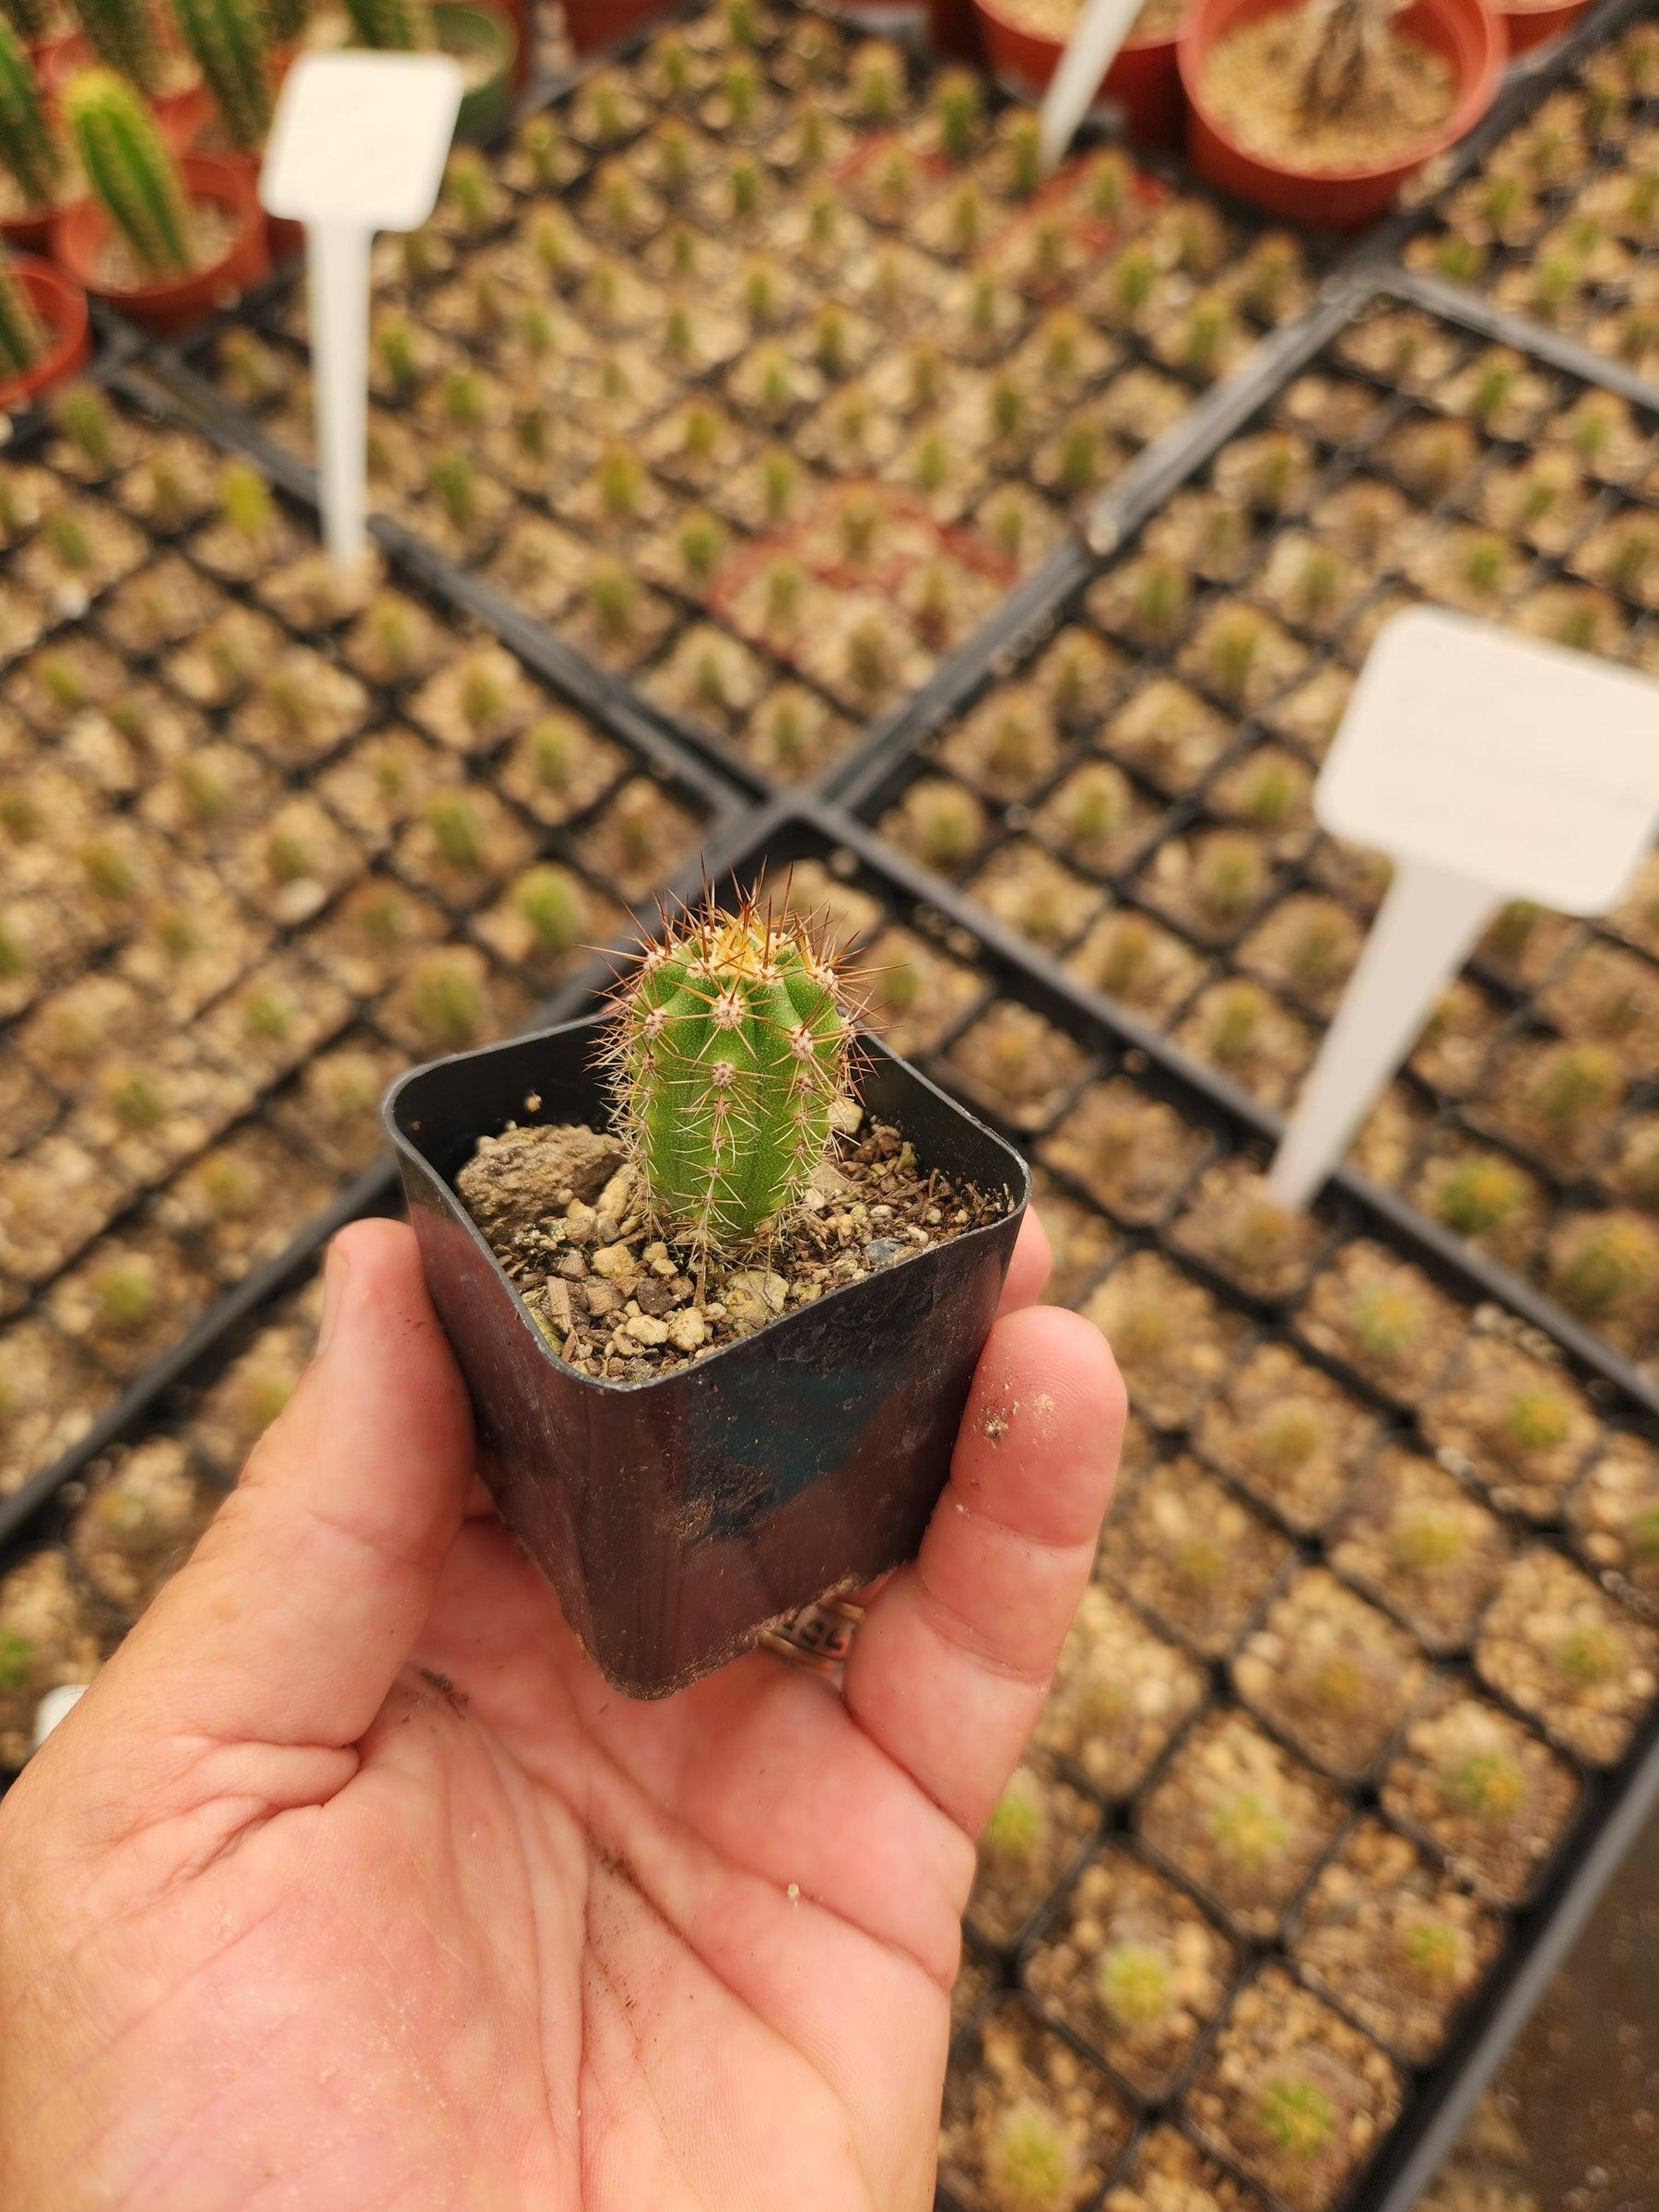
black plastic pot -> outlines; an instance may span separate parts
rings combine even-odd
[[[1012,1204],[1002,1218],[790,1312],[688,1368],[644,1382],[612,1382],[579,1373],[554,1355],[457,1196],[453,1182],[480,1137],[514,1121],[606,1123],[609,1115],[592,1050],[600,1023],[593,1018],[430,1064],[402,1078],[387,1095],[383,1117],[397,1151],[429,1291],[471,1391],[485,1477],[506,1523],[558,1592],[567,1618],[609,1682],[632,1696],[663,1696],[747,1649],[763,1627],[836,1589],[859,1585],[913,1554],[947,1475],[956,1432],[1030,1190],[1028,1171],[1011,1147],[879,1042],[867,1038],[859,1090],[866,1109],[911,1139],[921,1160],[982,1190],[1008,1189]]]

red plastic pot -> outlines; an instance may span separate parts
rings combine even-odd
[[[1136,143],[1168,145],[1180,141],[1183,109],[1175,35],[1126,41],[1106,72],[1097,98],[1108,98],[1123,108],[1127,133]],[[993,0],[973,0],[983,52],[992,75],[1018,92],[1033,96],[1041,94],[1057,68],[1066,41],[1035,31],[1001,11]]]
[[[213,113],[211,97],[199,78],[182,89],[150,100],[149,104],[175,152],[185,153]],[[42,87],[55,100],[77,75],[94,65],[96,57],[84,35],[76,31],[55,41],[44,51],[37,65]]]
[[[1590,0],[1565,0],[1565,4],[1539,7],[1499,6],[1498,12],[1511,54],[1517,54],[1537,47],[1566,31],[1585,12]]]
[[[270,271],[265,221],[247,171],[214,156],[187,155],[181,163],[191,198],[216,206],[229,215],[235,229],[227,250],[213,263],[184,276],[165,279],[131,289],[112,289],[99,276],[100,253],[110,233],[110,219],[99,202],[88,200],[59,217],[53,229],[53,254],[92,298],[102,300],[157,332],[173,334],[189,327],[225,301],[262,280]]]
[[[615,42],[665,13],[670,0],[565,0],[566,30],[577,53],[585,53]]]
[[[513,76],[514,88],[522,91],[530,80],[537,41],[535,26],[536,0],[498,0],[499,6],[513,26],[517,41]]]
[[[86,293],[68,276],[47,262],[19,255],[12,260],[12,273],[39,316],[53,334],[53,342],[41,359],[22,375],[0,380],[0,410],[10,411],[81,371],[90,358],[89,319]]]
[[[983,53],[978,18],[972,0],[928,0],[928,37],[934,53],[971,64],[982,65]]]
[[[1202,179],[1293,224],[1345,229],[1363,225],[1386,212],[1405,181],[1474,126],[1494,98],[1505,56],[1502,29],[1483,0],[1416,0],[1395,19],[1396,27],[1446,58],[1453,66],[1458,90],[1446,119],[1403,155],[1367,169],[1336,171],[1290,170],[1241,146],[1206,108],[1201,88],[1206,62],[1215,45],[1230,31],[1303,0],[1194,0],[1178,41],[1179,67],[1188,106],[1187,150]]]
[[[49,251],[51,230],[58,211],[52,208],[28,210],[9,215],[0,215],[0,237],[12,253],[44,253]]]

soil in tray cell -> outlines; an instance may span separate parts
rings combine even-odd
[[[1116,1801],[1129,1798],[1206,1694],[1205,1674],[1194,1661],[1145,1623],[1129,1606],[1098,1584],[1086,1591],[1067,1638],[1034,1740],[1099,1794]]]
[[[979,1838],[977,1874],[966,1914],[970,1926],[986,1944],[1006,1949],[1014,1945],[1096,1830],[1098,1815],[1088,1800],[1052,1771],[1040,1755],[1021,1765],[1007,1783]]]
[[[940,2179],[952,2196],[971,2212],[1023,2212],[1034,2203],[1048,2212],[1077,2212],[1093,2201],[1133,2132],[1131,2110],[1100,2068],[1036,2020],[1016,1997],[1001,2000],[955,2055],[947,2087],[940,2142]]]

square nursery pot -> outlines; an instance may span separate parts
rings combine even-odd
[[[596,1018],[426,1065],[393,1086],[382,1112],[399,1160],[430,1295],[471,1391],[484,1475],[506,1524],[558,1593],[567,1619],[609,1682],[629,1695],[652,1698],[678,1688],[748,1647],[762,1628],[838,1588],[857,1586],[914,1554],[948,1471],[955,1436],[1030,1194],[1029,1171],[1014,1149],[877,1041],[864,1037],[859,1095],[865,1109],[911,1139],[921,1161],[983,1190],[1007,1189],[1008,1212],[949,1242],[894,1262],[674,1372],[641,1382],[614,1382],[578,1373],[552,1351],[460,1200],[454,1183],[482,1135],[498,1135],[511,1120],[607,1124],[608,1104],[592,1053],[602,1021]]]

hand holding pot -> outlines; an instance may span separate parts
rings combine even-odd
[[[1122,1434],[1123,1390],[1098,1333],[1072,1314],[1030,1306],[1047,1265],[1041,1232],[1028,1223],[974,1384],[952,1472],[918,1560],[883,1586],[853,1640],[843,1692],[759,1652],[658,1705],[610,1692],[566,1630],[551,1591],[481,1504],[465,1395],[426,1297],[411,1234],[380,1222],[345,1231],[329,1260],[320,1356],[203,1543],[0,1806],[0,2203],[225,2212],[292,2197],[314,2212],[640,2211],[921,2212],[930,2200],[950,1987],[978,1830],[1021,1748],[1090,1566]]]

